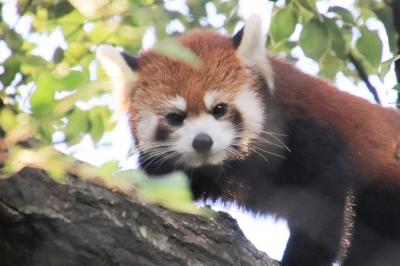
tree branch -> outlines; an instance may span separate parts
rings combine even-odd
[[[358,61],[352,53],[351,51],[348,56],[350,61],[354,66],[359,76],[363,81],[366,84],[367,88],[373,96],[376,102],[380,104],[381,104],[381,102],[377,92],[377,89],[373,86],[369,80],[368,76],[366,72],[359,61]]]
[[[29,265],[33,266],[48,265],[176,265],[252,265],[278,266],[278,263],[269,258],[266,254],[258,250],[244,237],[235,220],[225,213],[218,213],[214,218],[174,212],[157,205],[147,203],[134,196],[130,197],[112,192],[104,187],[84,182],[73,176],[67,176],[65,184],[55,183],[42,170],[27,168],[0,182],[0,251],[1,265]]]

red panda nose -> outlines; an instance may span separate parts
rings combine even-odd
[[[197,153],[205,153],[209,152],[213,144],[213,141],[211,137],[207,134],[203,133],[199,133],[194,139],[192,143],[192,146]]]

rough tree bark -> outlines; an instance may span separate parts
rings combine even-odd
[[[177,213],[156,205],[144,202],[134,196],[130,197],[113,192],[100,186],[81,181],[77,177],[68,176],[66,184],[54,183],[42,170],[27,168],[18,173],[0,182],[0,265],[150,265],[279,265],[264,253],[259,251],[246,239],[234,220],[228,214],[220,213],[214,218]]]

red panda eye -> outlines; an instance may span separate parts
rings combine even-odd
[[[177,113],[170,113],[166,115],[166,120],[169,125],[174,126],[180,126],[182,125],[184,120],[186,117],[186,115],[185,114]]]
[[[221,104],[217,104],[214,108],[212,112],[214,117],[217,118],[219,118],[223,116],[227,113],[227,105],[224,103],[219,103]]]

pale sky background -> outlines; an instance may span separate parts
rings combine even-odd
[[[120,161],[122,168],[127,169],[137,166],[135,156],[128,156],[129,148],[133,146],[125,117],[119,117],[117,126],[115,130],[103,138],[100,144],[100,149],[95,148],[89,137],[84,138],[82,143],[71,148],[61,145],[57,146],[59,150],[72,154],[80,159],[96,165],[100,165],[111,160]],[[217,205],[213,207],[218,210],[225,210],[238,220],[239,225],[246,235],[254,244],[258,248],[266,252],[273,258],[280,260],[289,235],[285,221],[276,221],[268,217],[256,217],[252,214],[246,213],[232,206],[228,208]],[[45,58],[50,59],[55,49],[60,45],[65,49],[66,45],[61,31],[57,29],[49,35],[41,34],[33,34],[28,38],[39,45],[35,52]],[[272,7],[272,3],[266,0],[240,0],[239,14],[245,19],[252,14],[258,14],[263,18],[266,32],[269,27]],[[370,78],[374,86],[378,88],[378,93],[384,106],[394,106],[396,99],[396,92],[390,89],[396,84],[395,76],[392,69],[383,84],[377,76]],[[356,86],[340,73],[337,78],[337,86],[341,89],[373,101],[372,95],[368,91],[364,84]],[[291,52],[297,57],[302,58],[296,63],[301,69],[311,74],[316,74],[318,70],[318,65],[310,59],[305,58],[301,49],[297,47]],[[0,0],[5,3],[3,14],[4,20],[11,25],[15,25],[16,19],[15,0]],[[336,5],[349,8],[353,5],[354,0],[343,1],[339,0],[318,2],[318,8],[323,14],[331,6]],[[208,16],[207,20],[214,26],[220,26],[223,22],[223,16],[216,14],[214,6],[210,3],[207,7]],[[185,0],[170,0],[166,4],[167,8],[177,10],[185,14],[188,10],[185,6]],[[20,20],[17,25],[16,30],[23,35],[27,36],[31,19],[27,17]],[[378,30],[381,38],[385,38],[385,32],[383,26],[379,21],[372,19],[366,23],[370,29]],[[154,29],[150,28],[143,39],[143,47],[150,47],[155,43]],[[0,40],[0,62],[2,62],[9,56],[10,52],[5,46],[4,42]],[[384,45],[383,60],[388,59],[392,57],[388,47]],[[175,21],[168,26],[171,28],[185,30],[180,23]],[[100,99],[94,99],[89,105],[110,100],[107,96]],[[297,39],[302,27],[298,26],[292,38]],[[24,95],[28,94],[28,89],[23,87],[19,91]],[[88,109],[88,104],[79,103],[79,107]],[[95,74],[96,63],[94,63],[91,68]],[[276,5],[282,5],[284,0],[279,0]],[[0,73],[5,69],[0,66]]]

